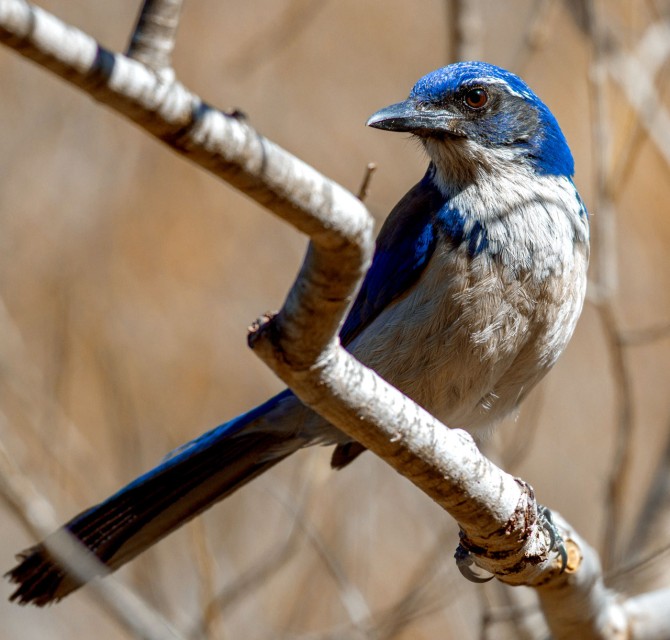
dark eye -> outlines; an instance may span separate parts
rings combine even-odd
[[[475,88],[470,90],[465,94],[464,99],[465,104],[472,109],[477,110],[481,109],[488,103],[489,99],[487,92],[481,88]]]

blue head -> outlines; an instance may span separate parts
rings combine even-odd
[[[469,180],[478,170],[494,163],[504,170],[504,163],[526,164],[538,173],[572,177],[574,170],[574,162],[565,138],[555,118],[546,106],[518,76],[493,65],[480,62],[460,62],[437,70],[421,78],[413,88],[407,100],[380,110],[369,119],[368,125],[381,129],[410,132],[421,139],[436,166],[448,177],[460,182]]]

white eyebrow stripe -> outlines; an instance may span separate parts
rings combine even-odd
[[[527,91],[519,91],[514,89],[510,86],[508,82],[501,78],[486,76],[488,77],[475,78],[471,80],[472,83],[493,84],[504,85],[507,89],[509,93],[517,97],[528,99],[532,99],[534,95]]]

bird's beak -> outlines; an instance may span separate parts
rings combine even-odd
[[[450,123],[455,117],[447,111],[418,105],[414,100],[408,100],[386,107],[378,111],[369,118],[366,124],[372,127],[385,130],[401,132],[410,132],[415,134],[440,132],[453,133],[450,127]]]

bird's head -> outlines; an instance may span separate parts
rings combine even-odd
[[[475,179],[482,171],[497,170],[504,172],[521,165],[541,174],[565,176],[572,176],[574,169],[573,159],[566,141],[554,116],[546,106],[518,76],[493,65],[480,62],[460,62],[437,70],[421,78],[413,88],[407,100],[382,109],[369,118],[367,124],[375,128],[412,133],[421,140],[438,171],[447,182],[463,184]]]

